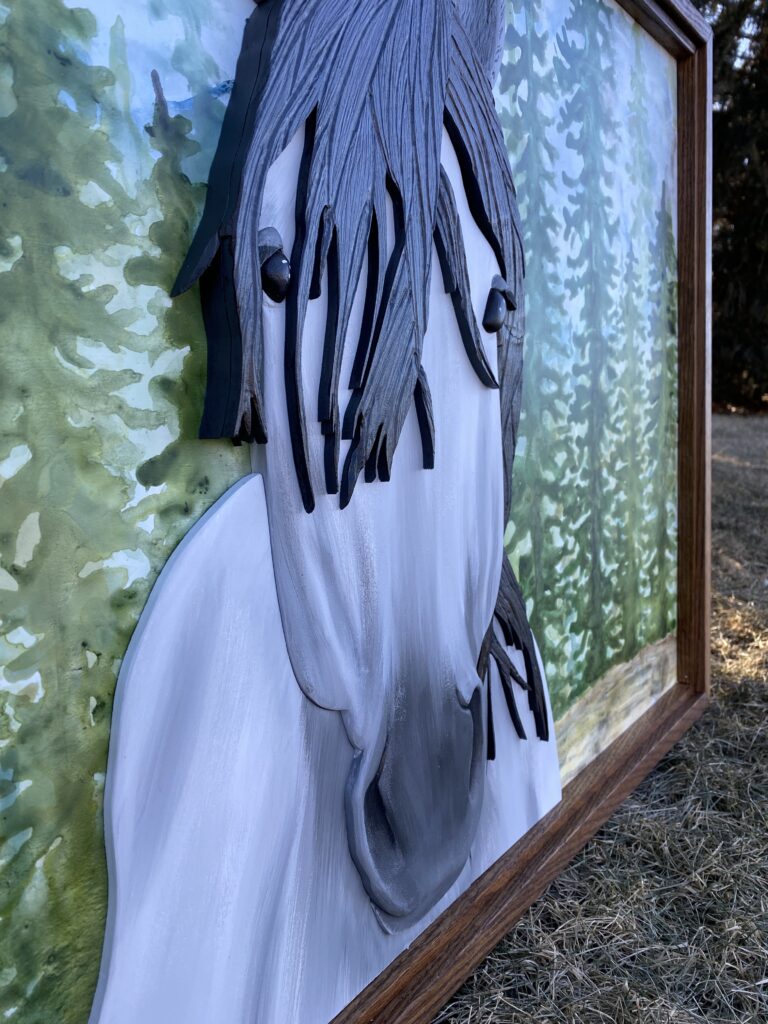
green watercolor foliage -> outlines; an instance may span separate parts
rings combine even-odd
[[[7,5],[0,26],[0,60],[10,69],[8,95],[0,111],[0,333],[0,501],[3,513],[0,552],[0,1014],[30,1024],[83,1024],[87,1019],[99,964],[106,900],[105,867],[100,812],[113,691],[120,660],[154,579],[176,543],[216,497],[249,469],[247,455],[228,444],[195,441],[204,380],[205,346],[195,294],[171,303],[166,297],[200,211],[203,191],[182,173],[181,163],[200,148],[190,137],[191,122],[158,106],[147,132],[130,119],[131,79],[120,18],[111,25],[108,66],[90,61],[89,48],[97,33],[97,14],[53,0],[17,0]],[[144,171],[127,183],[121,169],[130,150]],[[204,63],[199,30],[188,16],[188,29]]]
[[[673,216],[676,191],[675,63],[610,0],[510,0],[505,56],[498,97],[521,202],[527,263],[527,311],[524,403],[507,550],[519,575],[546,666],[556,718],[611,667],[628,661],[643,648],[675,631],[676,579],[677,273]]]

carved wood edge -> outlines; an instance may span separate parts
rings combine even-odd
[[[704,711],[709,697],[678,683],[564,789],[562,802],[482,875],[380,975],[333,1020],[332,1024],[427,1024],[439,1008],[510,929],[614,811]]]
[[[692,55],[712,38],[712,30],[708,23],[688,0],[617,0],[618,4],[673,56],[679,60]]]

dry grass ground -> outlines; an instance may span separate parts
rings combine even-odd
[[[476,972],[434,1024],[627,1024],[699,1024],[768,1023],[768,417],[715,417],[714,424],[713,463],[713,573],[714,577],[713,654],[714,705],[623,806]]]

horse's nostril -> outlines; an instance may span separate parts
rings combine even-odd
[[[281,302],[286,298],[291,277],[290,263],[282,250],[276,250],[263,263],[261,267],[261,275],[262,287],[266,295],[275,302]]]
[[[491,333],[495,333],[499,331],[503,325],[507,315],[507,304],[504,296],[499,289],[492,287],[489,292],[482,323],[486,332]]]
[[[453,884],[467,862],[482,804],[485,775],[485,732],[482,693],[478,686],[468,706],[464,706],[451,694],[407,693],[397,716],[390,721],[383,754],[370,755],[364,750],[354,760],[347,783],[346,808],[350,852],[381,921],[388,930],[400,930],[424,916]]]

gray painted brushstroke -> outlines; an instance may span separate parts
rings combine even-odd
[[[491,86],[495,84],[502,62],[505,25],[505,0],[456,0],[459,16],[473,45],[479,61],[486,73]]]
[[[230,190],[225,208],[237,211],[217,228],[225,253],[234,253],[237,307],[234,311],[242,344],[242,395],[232,436],[256,437],[250,409],[262,410],[264,334],[259,246],[268,170],[294,137],[304,132],[295,199],[291,278],[286,300],[283,372],[291,451],[304,510],[312,513],[320,481],[312,477],[308,453],[309,417],[303,394],[302,343],[309,301],[327,288],[328,310],[316,414],[325,442],[325,487],[347,505],[363,468],[367,479],[389,479],[394,452],[412,401],[416,404],[425,466],[434,465],[435,431],[431,397],[420,359],[427,322],[433,240],[440,252],[444,285],[451,295],[470,361],[487,387],[495,386],[474,321],[466,262],[454,195],[441,179],[440,149],[444,125],[457,155],[470,212],[497,257],[499,271],[516,304],[498,335],[498,375],[504,444],[504,503],[508,512],[522,377],[523,263],[519,217],[504,141],[493,104],[488,65],[491,45],[476,49],[451,0],[265,0],[245,28],[250,52],[264,56],[253,37],[253,17],[272,32],[268,70],[253,87],[255,110],[233,89],[249,141],[241,169],[232,166],[228,184],[239,183],[236,203]],[[364,886],[387,928],[399,929],[423,916],[459,876],[471,846],[482,796],[489,716],[480,695],[490,659],[497,663],[512,721],[522,731],[510,684],[526,684],[490,636],[479,665],[478,689],[465,702],[428,693],[434,667],[425,672],[422,652],[413,651],[396,686],[401,705],[374,745],[360,749],[348,778],[345,802],[349,848]],[[505,558],[494,618],[506,641],[523,650],[538,735],[547,730],[543,685],[519,587]],[[353,393],[343,418],[338,405],[341,353],[367,252],[366,312],[352,375]],[[181,283],[196,275],[215,245],[197,239]],[[352,440],[339,480],[337,476],[340,436]],[[388,202],[394,213],[394,239],[387,239]],[[475,34],[492,21],[473,20]]]

